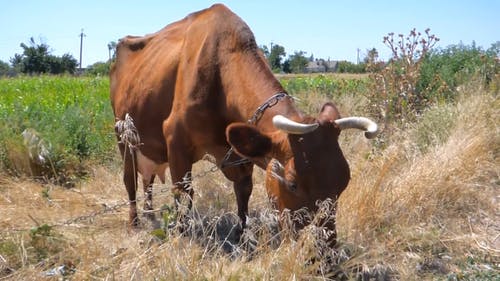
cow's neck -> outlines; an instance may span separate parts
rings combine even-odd
[[[227,61],[230,63],[224,65],[221,69],[223,87],[229,108],[237,111],[231,113],[229,119],[233,122],[246,122],[254,116],[258,108],[267,102],[276,94],[285,92],[282,86],[271,71],[262,57],[253,55],[241,54],[240,55]],[[265,169],[271,158],[276,158],[281,162],[290,155],[284,155],[284,151],[289,151],[284,146],[288,145],[287,134],[280,131],[273,126],[272,119],[274,116],[279,114],[298,122],[302,122],[303,114],[296,108],[292,98],[285,97],[280,99],[272,106],[266,108],[259,117],[254,124],[262,131],[272,136],[275,146],[269,157],[255,163],[260,167]]]
[[[240,120],[233,120],[233,122],[245,122],[254,119],[252,123],[261,129],[266,132],[271,132],[276,130],[272,124],[272,117],[279,114],[295,120],[299,122],[302,116],[295,106],[292,98],[278,98],[276,104],[268,100],[277,94],[285,92],[282,86],[271,71],[264,60],[259,56],[247,54],[239,54],[238,59],[230,60],[230,63],[224,68],[226,76],[222,78],[226,94],[231,105],[237,108]],[[257,112],[258,108],[267,103],[265,102],[271,102],[272,106],[267,107],[261,114]]]

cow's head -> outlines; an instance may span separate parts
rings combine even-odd
[[[332,103],[326,103],[323,107],[317,118],[306,118],[299,123],[288,119],[280,115],[274,116],[273,123],[277,130],[273,133],[266,134],[252,125],[241,123],[232,123],[226,130],[227,139],[237,153],[251,160],[260,166],[266,168],[266,188],[269,196],[279,210],[289,209],[293,211],[305,207],[312,211],[316,210],[316,201],[330,198],[335,201],[348,184],[350,177],[349,167],[340,148],[338,141],[341,130],[348,128],[355,128],[363,130],[367,138],[374,138],[377,133],[377,125],[368,119],[360,117],[341,118],[337,109]]]

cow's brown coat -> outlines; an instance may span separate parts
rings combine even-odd
[[[225,176],[234,183],[239,215],[244,226],[248,208],[248,202],[252,189],[252,172],[254,164],[268,171],[266,185],[269,194],[280,211],[286,208],[293,210],[304,207],[315,210],[317,200],[336,199],[349,183],[349,168],[338,143],[340,129],[333,121],[340,117],[334,105],[327,102],[317,118],[303,115],[296,107],[292,99],[286,98],[266,110],[255,126],[246,122],[260,105],[273,95],[284,90],[269,68],[248,26],[236,15],[223,5],[215,5],[208,9],[194,13],[179,21],[171,24],[156,33],[142,37],[124,37],[118,45],[116,62],[111,71],[111,99],[115,117],[122,120],[128,112],[135,121],[142,143],[134,153],[142,157],[142,170],[145,192],[150,186],[157,174],[163,182],[166,163],[170,166],[172,182],[177,183],[190,171],[193,163],[199,160],[207,153],[212,154],[220,165],[231,144],[237,154],[232,154],[231,161],[241,156],[249,157],[252,163],[222,169]],[[136,187],[137,168],[128,156],[127,146],[120,144],[120,148],[125,158],[124,181],[131,202],[130,211],[130,223],[137,224],[136,197]],[[278,130],[273,126],[272,117],[279,114],[302,123],[319,123],[318,130],[302,135],[292,135]],[[285,169],[273,173],[271,167],[274,161],[279,161]],[[178,191],[186,191],[192,196],[192,189],[187,185],[177,184]],[[151,208],[149,194],[145,208]]]

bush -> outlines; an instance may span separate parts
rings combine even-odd
[[[491,82],[498,71],[499,67],[497,59],[498,53],[492,48],[487,51],[482,50],[473,43],[469,46],[462,44],[452,45],[444,49],[436,50],[431,52],[425,58],[420,73],[420,78],[417,84],[417,91],[426,93],[429,100],[438,101],[453,101],[456,95],[455,91],[458,86],[470,80],[475,76],[479,77],[486,86]]]
[[[392,50],[392,58],[382,70],[377,71],[375,67],[370,65],[372,82],[369,98],[376,114],[388,124],[394,121],[401,123],[414,119],[432,104],[440,103],[453,102],[457,94],[457,89],[460,85],[477,78],[494,92],[498,92],[498,81],[496,77],[500,68],[498,58],[500,51],[499,43],[494,44],[488,51],[484,51],[473,43],[471,47],[462,44],[450,46],[444,49],[432,50],[432,48],[439,39],[434,35],[429,33],[429,28],[422,34],[414,29],[406,36],[400,34],[394,39],[394,33],[389,33],[384,39],[384,43]]]
[[[92,65],[88,67],[85,73],[85,74],[93,76],[105,76],[109,75],[110,70],[111,62],[97,62]]]
[[[337,71],[340,73],[366,73],[366,69],[367,65],[364,63],[355,64],[348,61],[341,61],[338,63],[338,67]]]

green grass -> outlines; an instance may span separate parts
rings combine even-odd
[[[350,93],[362,93],[366,91],[368,87],[368,79],[361,77],[357,78],[337,76],[327,75],[319,74],[321,75],[286,76],[280,77],[280,81],[289,94],[296,96],[302,96],[304,93],[315,92],[331,99],[331,98]]]
[[[115,139],[113,135],[113,118],[109,98],[109,79],[97,77],[38,76],[40,77],[24,77],[0,80],[0,169],[15,174],[26,172],[29,160],[23,159],[27,149],[23,144],[22,132],[27,129],[33,130],[45,144],[49,152],[50,163],[45,163],[47,170],[57,174],[61,172],[68,175],[77,174],[83,170],[82,163],[88,160],[102,162],[112,158],[114,153]],[[30,172],[37,176],[41,175],[31,168]],[[51,177],[55,175],[44,175]]]

